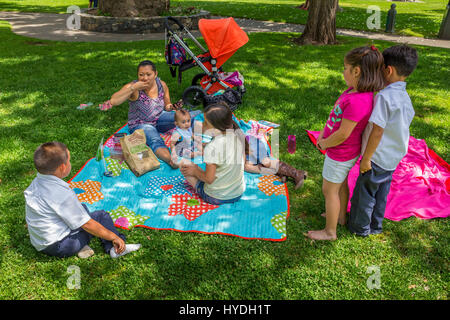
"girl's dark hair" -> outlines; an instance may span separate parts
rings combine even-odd
[[[239,138],[243,139],[243,143],[245,143],[245,151],[248,155],[248,143],[243,132],[233,118],[233,114],[231,110],[228,106],[226,102],[221,101],[208,105],[204,110],[204,116],[212,126],[222,132],[226,132],[227,129],[234,129]]]
[[[224,132],[228,129],[237,129],[239,128],[233,120],[232,112],[226,103],[221,100],[220,102],[214,103],[207,106],[204,110],[204,116],[213,127],[223,132]]]
[[[384,59],[380,51],[374,46],[365,46],[356,48],[348,52],[345,57],[344,62],[354,67],[360,67],[360,74],[357,85],[355,89],[359,92],[373,92],[378,91],[384,88],[385,84],[383,73]]]
[[[137,68],[138,73],[139,71],[139,69],[144,66],[151,66],[153,71],[156,72],[156,67],[154,63],[152,61],[148,60],[143,60],[145,61],[140,62]]]

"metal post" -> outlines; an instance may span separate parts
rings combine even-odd
[[[391,8],[388,12],[385,32],[389,33],[393,33],[395,30],[394,31],[396,16],[397,12],[395,8],[396,8],[396,4],[392,4],[391,7]]]

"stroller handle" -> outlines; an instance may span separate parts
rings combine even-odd
[[[173,32],[174,31],[170,28],[169,21],[169,20],[172,21],[177,24],[180,30],[183,30],[185,27],[179,20],[171,16],[165,18],[165,25],[167,29],[171,32]]]

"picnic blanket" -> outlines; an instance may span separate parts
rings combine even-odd
[[[174,170],[162,161],[159,169],[147,173],[138,178],[130,171],[126,163],[110,158],[110,150],[113,146],[113,134],[105,143],[104,151],[107,169],[113,172],[113,177],[103,176],[104,164],[94,158],[90,159],[69,182],[80,202],[84,203],[90,211],[103,210],[109,212],[117,227],[128,229],[139,227],[155,229],[230,235],[248,239],[257,239],[275,241],[282,241],[286,239],[286,220],[289,215],[288,187],[276,176],[245,173],[246,190],[238,202],[219,206],[209,204],[203,201],[187,183],[178,169]],[[247,122],[235,119],[246,134],[256,136],[270,150],[267,138],[272,128],[261,125],[256,121],[251,120]],[[161,136],[168,147],[170,142],[171,131]],[[205,164],[201,162],[201,156],[194,160],[205,170]],[[115,132],[128,132],[128,126],[126,125]]]
[[[399,221],[412,216],[423,219],[444,218],[450,216],[450,165],[437,155],[433,150],[429,149],[425,141],[416,139],[411,136],[409,142],[408,152],[399,164],[394,172],[390,192],[387,199],[385,218],[395,221]],[[354,167],[350,170],[348,181],[350,192],[350,200],[359,174],[360,158]],[[319,131],[307,131],[308,135],[311,141],[316,144]],[[349,200],[348,209],[350,211],[351,204]]]

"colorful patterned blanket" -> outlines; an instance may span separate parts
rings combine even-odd
[[[151,229],[231,235],[247,239],[278,241],[286,240],[286,220],[289,215],[289,203],[287,186],[276,176],[245,173],[246,191],[238,202],[219,206],[211,205],[203,201],[187,183],[179,170],[174,170],[161,161],[161,167],[138,178],[130,171],[126,163],[110,158],[110,151],[113,146],[113,135],[105,143],[104,151],[107,169],[113,173],[113,177],[103,176],[104,166],[102,161],[98,161],[94,158],[90,159],[69,182],[80,202],[85,203],[90,211],[103,210],[109,212],[117,227],[128,229],[135,227],[142,227]],[[272,128],[264,126],[253,120],[246,122],[240,119],[239,124],[247,135],[253,135],[262,140],[268,151],[270,149],[267,138]],[[169,146],[171,131],[161,136]],[[126,124],[116,132],[129,132]],[[206,166],[196,159],[202,169]]]

